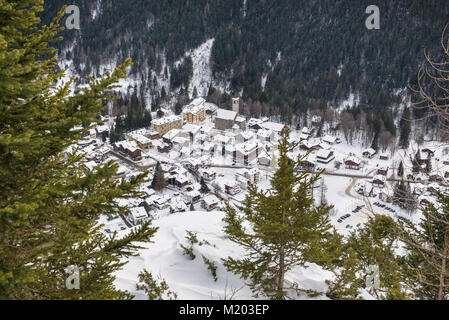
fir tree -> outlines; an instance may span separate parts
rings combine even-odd
[[[226,215],[224,219],[225,225],[224,230],[231,240],[244,248],[248,254],[241,260],[230,257],[224,260],[224,265],[228,270],[241,275],[244,279],[248,280],[248,284],[256,296],[262,295],[271,299],[286,299],[292,292],[297,293],[300,289],[297,284],[287,285],[285,279],[286,273],[294,267],[303,266],[309,261],[315,261],[320,262],[325,260],[325,244],[333,235],[327,214],[332,207],[324,205],[315,206],[314,199],[310,196],[311,191],[319,176],[296,171],[295,169],[300,160],[293,161],[286,155],[298,145],[288,146],[288,130],[285,126],[278,148],[280,153],[276,172],[271,180],[271,189],[267,191],[260,191],[253,185],[249,186],[242,213],[238,213],[228,203],[225,210]]]
[[[169,287],[165,280],[159,277],[159,281],[155,279],[152,274],[145,269],[138,275],[139,281],[136,285],[136,290],[144,291],[147,296],[149,300],[177,300],[177,294],[169,289]]]
[[[203,177],[201,177],[200,184],[201,185],[200,192],[204,194],[210,192],[210,190],[206,183],[205,182]]]
[[[449,196],[446,194],[439,194],[436,204],[430,204],[422,211],[423,217],[419,225],[415,225],[410,222],[403,222],[399,224],[398,231],[399,236],[406,246],[407,254],[404,259],[404,266],[403,270],[405,277],[405,282],[406,286],[413,294],[413,298],[417,299],[434,300],[444,300],[449,299],[449,271],[448,267],[449,253]]]
[[[399,177],[403,177],[404,173],[404,171],[403,162],[401,161],[398,168],[398,172],[397,173]]]
[[[159,162],[158,162],[156,166],[154,175],[151,186],[154,190],[160,191],[164,189],[167,185],[167,181],[166,181],[164,173]]]
[[[421,155],[419,150],[418,150],[412,162],[413,162],[413,166],[412,169],[413,173],[417,173],[421,172]]]
[[[402,148],[407,149],[409,145],[410,131],[411,133],[410,122],[410,112],[408,108],[405,108],[402,115],[400,122],[400,130],[399,147]]]
[[[398,240],[393,231],[395,224],[393,220],[389,217],[381,215],[372,216],[362,229],[351,234],[346,244],[346,248],[344,251],[353,252],[355,256],[347,255],[351,264],[347,263],[346,266],[347,270],[343,269],[343,276],[347,277],[351,275],[348,282],[348,287],[343,287],[342,297],[348,298],[352,298],[351,295],[363,288],[378,299],[405,299],[407,297],[401,285],[403,280],[401,274],[400,261],[395,251]],[[372,271],[370,268],[374,266],[378,271],[379,286],[373,285],[366,286],[368,277],[372,276]],[[354,291],[349,291],[350,296],[344,291],[351,287]]]
[[[0,66],[0,204],[0,299],[120,299],[132,297],[128,292],[117,290],[114,284],[114,272],[120,269],[139,247],[132,243],[149,241],[156,230],[147,222],[120,239],[103,235],[96,221],[101,215],[124,214],[129,208],[120,207],[118,201],[122,198],[134,198],[139,196],[138,187],[145,179],[145,175],[140,175],[128,181],[111,179],[116,173],[118,165],[113,162],[90,169],[83,165],[84,155],[71,152],[62,157],[62,152],[80,140],[82,135],[99,123],[98,117],[104,108],[104,102],[113,97],[111,92],[120,78],[125,78],[125,71],[131,64],[130,59],[100,80],[91,79],[88,86],[76,88],[74,96],[68,92],[74,78],[61,87],[54,87],[54,82],[64,76],[64,71],[56,72],[55,50],[48,45],[58,40],[56,36],[62,29],[58,23],[66,8],[60,11],[56,19],[48,27],[38,28],[39,20],[36,15],[43,10],[41,0],[26,0],[22,1],[0,1]],[[67,290],[65,283],[67,276],[65,269],[73,264],[80,270],[80,290]]]

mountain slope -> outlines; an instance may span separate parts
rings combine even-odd
[[[359,96],[360,105],[383,108],[400,102],[397,91],[406,87],[409,78],[413,79],[419,66],[423,61],[423,49],[428,48],[434,55],[439,53],[441,31],[449,20],[449,3],[444,0],[380,0],[376,2],[380,10],[380,30],[367,30],[365,26],[366,8],[372,1],[334,0],[309,0],[299,2],[295,0],[212,0],[184,1],[130,0],[91,1],[75,0],[81,9],[81,31],[69,30],[64,31],[65,41],[58,45],[62,48],[76,41],[73,51],[64,57],[72,61],[81,76],[97,72],[100,66],[112,59],[120,61],[130,55],[135,62],[131,73],[145,80],[145,89],[152,95],[159,94],[160,84],[155,84],[163,77],[169,77],[176,62],[183,58],[186,52],[199,47],[210,39],[214,39],[210,61],[214,85],[223,88],[228,85],[231,90],[255,101],[268,102],[284,115],[299,112],[305,108],[326,108],[327,104],[338,106],[353,93]],[[63,4],[64,0],[46,1],[47,11],[43,17],[46,22]],[[180,83],[189,82],[193,73],[185,75]],[[180,87],[166,87],[165,91],[174,92]]]

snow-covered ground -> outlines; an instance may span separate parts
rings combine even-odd
[[[152,244],[144,244],[145,249],[140,250],[139,256],[129,258],[129,262],[123,269],[116,273],[116,284],[119,289],[127,290],[136,296],[136,299],[146,299],[145,295],[135,288],[138,278],[138,273],[145,268],[152,272],[155,277],[160,276],[165,279],[171,290],[178,294],[178,299],[187,299],[202,300],[215,299],[219,300],[228,299],[234,294],[233,299],[254,299],[251,290],[245,285],[245,281],[238,276],[225,270],[221,259],[231,256],[235,258],[242,258],[245,252],[237,245],[227,239],[223,231],[223,222],[224,212],[188,212],[168,216],[154,221],[153,225],[159,227]],[[325,279],[330,279],[331,274],[315,265],[311,265],[307,268],[297,268],[289,273],[285,280],[297,282],[301,288],[326,291]],[[186,230],[196,232],[199,241],[207,240],[208,244],[195,244],[193,252],[197,257],[193,260],[183,254],[183,250],[180,245],[188,246]],[[205,263],[203,262],[202,255],[214,262],[217,267],[217,281],[215,282]],[[308,296],[301,296],[300,299],[308,299]],[[325,297],[318,297],[314,299],[325,299]]]

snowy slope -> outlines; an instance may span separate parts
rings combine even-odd
[[[231,255],[235,257],[242,257],[244,253],[241,248],[226,238],[222,231],[223,225],[222,219],[224,215],[222,212],[187,212],[168,216],[154,221],[153,225],[159,227],[154,239],[154,243],[144,245],[147,247],[139,252],[139,257],[131,257],[128,264],[117,274],[116,284],[118,288],[129,291],[136,295],[136,299],[145,299],[145,295],[135,290],[138,274],[143,268],[147,268],[155,277],[159,275],[166,280],[170,288],[178,294],[178,299],[184,299],[205,300],[230,298],[233,291],[238,290],[233,299],[253,299],[251,291],[240,277],[226,271],[222,264],[221,259]],[[308,289],[325,290],[326,286],[324,281],[330,277],[330,273],[322,270],[317,265],[311,265],[308,269],[298,268],[288,274],[285,280],[298,282],[301,287]],[[194,251],[196,258],[192,260],[183,254],[180,244],[188,246],[188,242],[185,238],[187,229],[197,233],[199,241],[207,240],[210,244],[194,245]],[[214,262],[217,267],[218,282],[214,281],[202,258],[202,254]],[[308,299],[308,296],[302,296],[297,299]]]

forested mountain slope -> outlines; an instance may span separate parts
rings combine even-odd
[[[388,107],[400,100],[393,93],[407,86],[408,79],[414,77],[423,60],[423,51],[425,47],[435,55],[440,54],[440,37],[445,24],[449,22],[449,2],[445,0],[379,0],[375,3],[380,9],[380,30],[369,30],[365,27],[366,7],[374,3],[370,0],[275,0],[198,0],[194,1],[176,0],[104,0],[100,1],[73,0],[81,9],[81,31],[65,30],[63,47],[76,40],[76,44],[66,58],[73,60],[80,74],[90,73],[111,58],[123,59],[130,55],[135,63],[131,72],[149,80],[144,84],[152,95],[155,87],[151,80],[154,74],[172,75],[169,92],[186,86],[191,76],[191,67],[179,68],[172,74],[174,63],[184,56],[185,52],[197,47],[208,39],[214,39],[210,61],[214,84],[227,83],[232,92],[241,92],[244,98],[271,104],[286,118],[307,108],[325,108],[329,105],[339,105],[351,93],[360,94],[360,105],[378,108]],[[65,0],[45,1],[48,9],[43,18],[45,22],[61,8]]]

